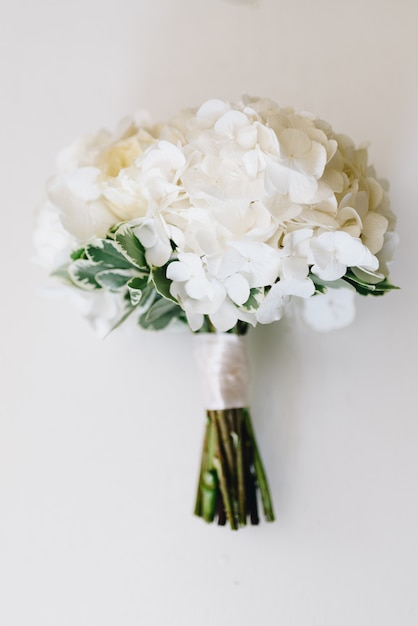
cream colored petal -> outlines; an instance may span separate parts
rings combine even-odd
[[[383,245],[384,239],[384,235],[386,232],[388,225],[388,220],[383,216],[377,213],[370,211],[363,220],[363,228],[362,241],[370,250],[374,254],[380,251]]]

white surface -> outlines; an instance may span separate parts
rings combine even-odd
[[[140,0],[76,0],[66,3],[26,0],[1,7],[1,158],[2,224],[0,511],[0,623],[5,626],[197,626],[265,623],[286,626],[414,626],[418,623],[417,374],[417,268],[418,84],[417,3],[413,0],[353,0],[349,4],[327,0],[262,0],[251,2]],[[313,111],[359,142],[371,141],[370,157],[380,175],[390,179],[401,244],[391,277],[403,290],[380,299],[359,299],[356,323],[348,329],[323,336],[282,322],[251,333],[253,416],[273,492],[278,522],[232,533],[197,520],[191,515],[203,428],[203,414],[190,336],[118,332],[101,343],[65,301],[44,299],[38,291],[49,283],[43,273],[29,264],[33,213],[58,150],[78,135],[115,122],[137,108],[149,108],[157,120],[209,97],[238,98],[242,92],[272,97],[282,104]]]

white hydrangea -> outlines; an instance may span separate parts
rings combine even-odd
[[[75,245],[106,234],[109,228],[120,222],[129,223],[146,250],[146,259],[150,266],[167,266],[167,277],[171,282],[171,294],[182,305],[191,327],[197,331],[207,315],[218,330],[229,330],[240,320],[253,324],[271,322],[281,317],[290,297],[308,299],[316,290],[310,275],[328,283],[340,279],[349,269],[376,282],[387,274],[387,262],[393,247],[394,216],[389,207],[387,193],[367,163],[367,150],[357,149],[349,138],[334,133],[329,125],[311,115],[280,107],[273,101],[247,97],[237,104],[210,99],[200,107],[182,112],[166,124],[155,126],[138,119],[125,121],[115,134],[102,131],[95,136],[80,140],[60,155],[57,175],[49,182],[47,212],[52,206]],[[255,289],[259,310],[247,305]]]

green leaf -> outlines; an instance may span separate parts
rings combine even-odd
[[[128,289],[124,295],[125,305],[126,309],[121,317],[110,330],[108,334],[119,327],[123,322],[139,309],[142,311],[142,315],[144,316],[148,307],[153,301],[157,295],[153,283],[148,281],[148,277],[133,277],[128,284]],[[130,291],[130,285],[132,285],[131,289],[136,292],[138,300],[133,303]],[[139,288],[140,283],[145,285],[142,291]]]
[[[326,294],[328,290],[328,288],[327,286],[323,284],[317,283],[314,281],[313,280],[315,287],[315,291],[313,295],[322,294]]]
[[[119,227],[115,235],[115,239],[119,246],[124,256],[133,264],[140,269],[149,270],[149,268],[145,256],[145,249],[128,224],[125,224]]]
[[[112,332],[122,325],[123,322],[135,311],[136,307],[129,304],[128,305],[127,309],[125,312],[117,321],[112,327],[107,334],[107,336]]]
[[[385,280],[375,285],[378,291],[380,291],[380,290],[385,292],[394,290],[398,290],[402,289],[398,286],[391,284],[386,278]]]
[[[90,243],[83,249],[79,249],[72,254],[77,257],[69,266],[68,272],[71,279],[75,285],[83,289],[91,290],[103,287],[113,291],[117,291],[126,285],[137,269],[129,260],[125,258],[115,242],[107,239],[98,239]]]
[[[156,298],[158,298],[158,294],[156,293],[155,288],[151,281],[147,283],[142,292],[142,295],[140,299],[139,304],[142,310],[148,309],[149,307]]]
[[[96,279],[96,274],[101,270],[101,266],[87,259],[79,259],[70,264],[68,268],[68,274],[75,285],[86,290],[93,290],[101,287]]]
[[[247,311],[254,311],[258,309],[263,298],[264,294],[264,288],[250,288],[250,295],[247,301],[243,304],[241,308],[245,309]]]
[[[160,298],[154,302],[148,310],[139,318],[139,322],[143,328],[147,329],[160,330],[165,328],[177,317],[182,313],[180,306],[163,298]]]
[[[309,277],[312,281],[314,283],[315,289],[315,294],[313,295],[320,294],[324,294],[327,292],[328,286],[325,282],[320,279],[315,275],[311,273],[309,273]]]
[[[132,274],[133,270],[126,270],[112,269],[110,270],[104,270],[97,273],[95,278],[97,282],[100,286],[109,290],[109,291],[116,292],[126,287],[127,283],[132,279]]]
[[[101,269],[131,269],[133,265],[122,253],[119,249],[116,243],[111,240],[105,239],[98,239],[86,246],[86,254],[89,260],[101,265]]]
[[[177,300],[171,295],[170,290],[171,281],[166,277],[167,266],[160,267],[156,267],[152,268],[151,277],[153,282],[155,286],[156,291],[165,299],[170,301],[178,305]]]
[[[326,281],[318,277],[317,275],[310,272],[308,277],[310,278],[319,292],[324,293],[326,292],[327,288],[334,288],[332,289],[341,288],[345,288],[347,287],[342,278],[331,281]]]
[[[148,276],[141,277],[137,277],[131,278],[127,285],[131,304],[134,306],[138,305],[141,301],[144,291],[147,286],[148,282]]]
[[[343,280],[354,287],[359,294],[364,295],[369,295],[380,296],[391,290],[396,290],[400,288],[393,285],[389,282],[387,278],[382,281],[373,284],[367,283],[363,280],[360,279],[349,270],[343,278]]]
[[[83,247],[73,251],[70,256],[73,261],[83,258],[87,258],[85,256],[85,247]]]

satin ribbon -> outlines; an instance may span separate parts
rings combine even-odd
[[[249,377],[248,362],[245,347],[245,340],[243,336],[223,333],[200,333],[194,335],[195,347],[195,355],[201,376],[205,406],[206,410],[222,410],[232,408],[239,408],[248,406],[248,399],[247,394],[249,383]]]

